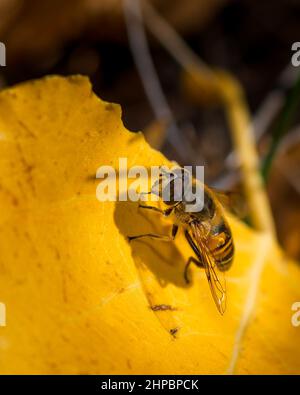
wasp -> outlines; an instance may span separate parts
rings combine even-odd
[[[234,253],[234,244],[232,234],[228,223],[224,215],[224,208],[226,193],[217,192],[203,184],[204,190],[203,192],[204,200],[201,211],[193,212],[186,210],[187,204],[191,202],[188,198],[187,185],[186,179],[191,180],[192,185],[199,181],[190,175],[186,177],[187,170],[183,168],[176,168],[171,171],[161,171],[159,178],[152,186],[150,192],[144,192],[144,194],[157,194],[168,207],[163,210],[154,206],[140,204],[139,208],[157,211],[166,217],[173,216],[174,220],[170,236],[154,234],[150,233],[128,237],[129,241],[145,238],[157,239],[165,241],[173,241],[177,235],[179,227],[183,227],[185,237],[195,255],[189,258],[185,266],[184,275],[186,283],[189,283],[188,269],[192,263],[205,270],[207,279],[213,299],[219,312],[223,315],[226,308],[226,285],[222,274],[229,269],[233,263]],[[180,185],[181,191],[180,200],[178,200],[178,185]],[[166,187],[169,192],[168,199],[164,199]]]

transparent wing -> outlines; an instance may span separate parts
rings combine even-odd
[[[248,215],[248,211],[249,211],[245,200],[243,196],[240,192],[232,191],[224,191],[212,188],[210,188],[211,190],[223,207],[241,219],[243,219]]]
[[[226,284],[224,274],[219,271],[215,263],[214,259],[205,243],[205,238],[200,226],[196,224],[191,224],[196,243],[199,248],[202,257],[202,261],[205,269],[206,275],[214,301],[220,313],[223,315],[226,309]]]

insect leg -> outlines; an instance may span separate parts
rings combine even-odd
[[[165,210],[162,210],[158,208],[153,206],[143,205],[139,204],[139,208],[153,210],[162,214],[165,216],[167,216],[171,214],[173,210],[173,207],[169,208]]]
[[[173,241],[175,238],[178,230],[178,226],[177,225],[173,225],[171,233],[171,236],[163,235],[152,234],[152,233],[134,236],[128,236],[128,240],[131,241],[137,239],[149,237],[149,238],[153,238],[158,239],[162,241]]]
[[[186,282],[189,283],[188,274],[187,276],[188,270],[188,269],[191,263],[194,263],[199,267],[203,268],[204,266],[202,261],[202,257],[200,252],[197,246],[193,240],[191,236],[187,230],[185,232],[185,236],[187,240],[194,252],[198,258],[197,260],[196,258],[192,257],[191,256],[186,264],[184,272],[184,277]]]
[[[189,232],[186,229],[185,234],[185,236],[187,240],[194,252],[200,261],[201,259],[202,261],[202,257],[198,247],[195,243]]]
[[[198,261],[196,258],[192,257],[190,257],[187,262],[185,266],[184,273],[184,278],[187,284],[191,282],[190,281],[188,277],[188,270],[191,263],[195,263],[198,267],[203,267],[202,262]]]
[[[158,208],[153,206],[143,205],[139,204],[138,208],[139,206],[139,208],[153,210],[158,212],[163,213],[163,210],[162,210]]]

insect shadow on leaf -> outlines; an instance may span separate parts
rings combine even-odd
[[[168,243],[157,240],[154,246],[152,239],[149,240],[141,240],[135,243],[130,243],[133,258],[136,264],[137,269],[140,270],[142,264],[155,275],[162,287],[170,283],[182,287],[188,287],[183,275],[186,261],[173,242]],[[139,202],[126,202],[118,201],[115,205],[114,219],[116,224],[124,238],[127,238],[129,234],[156,233],[168,235],[171,231],[171,226],[164,223],[159,213],[148,213],[138,207]]]

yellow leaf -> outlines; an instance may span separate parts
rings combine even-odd
[[[228,301],[226,313],[222,317],[215,308],[203,270],[191,268],[192,284],[186,285],[183,279],[184,265],[191,252],[181,234],[173,245],[157,241],[128,243],[126,236],[151,231],[168,233],[171,225],[156,213],[142,213],[134,202],[99,202],[96,198],[96,169],[103,164],[118,168],[119,157],[128,157],[128,166],[169,164],[163,155],[147,146],[142,135],[128,132],[121,123],[119,106],[103,102],[92,93],[89,81],[83,77],[76,76],[68,78],[51,77],[17,86],[0,93],[0,302],[6,305],[6,327],[0,327],[0,373],[173,373],[300,373],[300,328],[291,324],[293,302],[300,301],[300,269],[295,263],[287,261],[268,233],[255,232],[234,218],[229,218],[236,246],[236,256],[232,269],[226,274]],[[155,305],[171,305],[171,310],[156,310]]]

